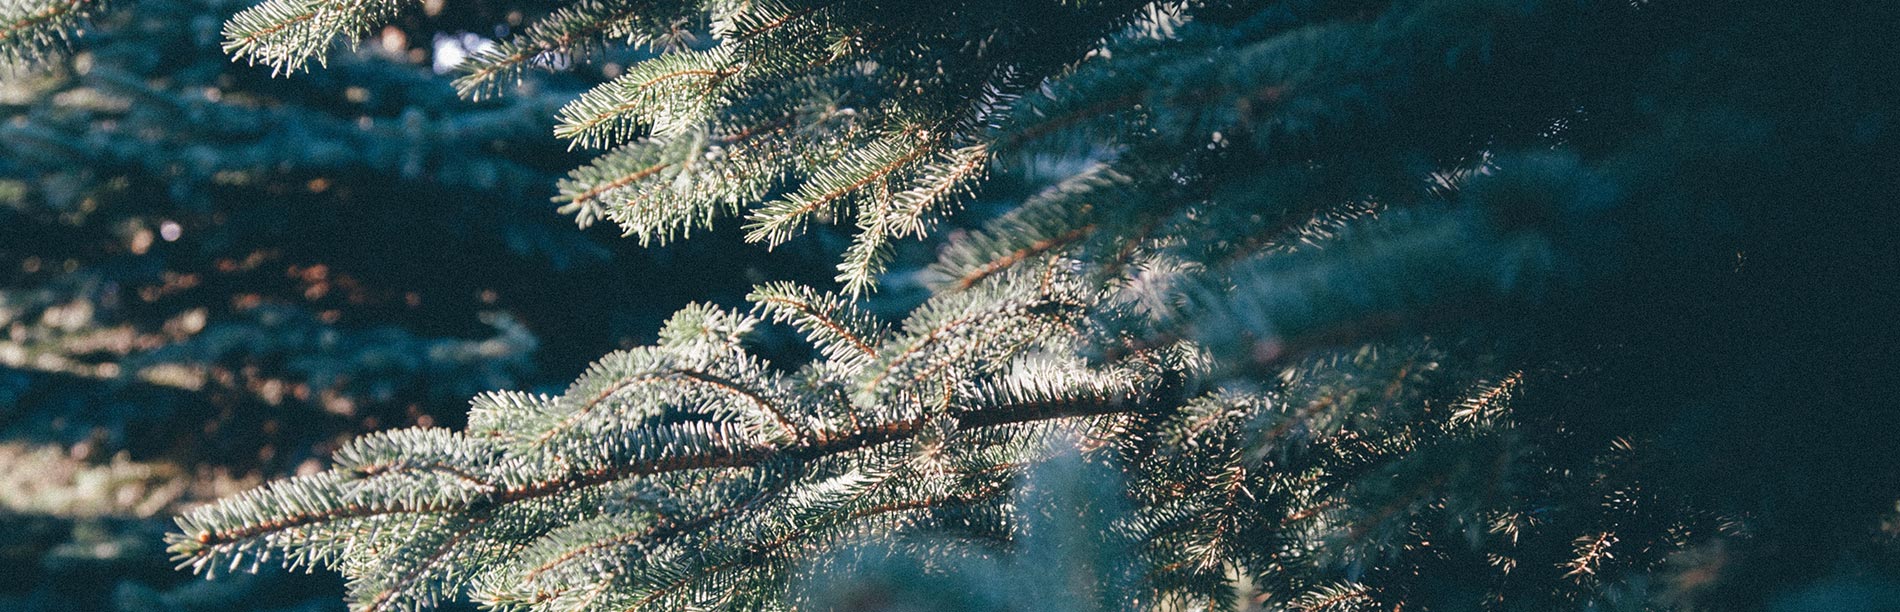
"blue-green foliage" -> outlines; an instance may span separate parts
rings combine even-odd
[[[1889,7],[1669,1],[1511,0],[1215,2],[978,3],[766,2],[651,3],[637,20],[611,7],[569,6],[469,67],[467,91],[488,92],[540,54],[589,54],[613,39],[650,44],[658,53],[564,107],[554,133],[582,147],[617,148],[571,176],[561,198],[582,221],[613,220],[640,240],[665,241],[707,224],[742,223],[753,240],[779,247],[816,223],[852,224],[836,293],[777,282],[758,289],[753,313],[697,306],[679,312],[652,345],[609,355],[558,396],[492,392],[477,398],[467,431],[416,430],[372,436],[342,452],[335,470],[284,480],[184,515],[169,542],[181,566],[208,573],[276,558],[342,570],[357,610],[415,609],[460,595],[499,609],[1154,609],[1374,610],[1733,609],[1815,601],[1819,580],[1857,581],[1875,593],[1895,579],[1892,516],[1900,482],[1883,449],[1896,424],[1888,372],[1896,263],[1890,245],[1895,82],[1875,68],[1896,60]],[[979,228],[959,230],[919,277],[932,295],[897,323],[861,313],[855,300],[887,278],[894,241],[927,234],[992,175],[1032,176],[1051,167],[1075,171]],[[379,4],[271,0],[226,30],[244,56],[292,70],[395,9]],[[806,363],[769,363],[746,344],[768,322],[797,327],[817,355]],[[704,22],[707,41],[681,35]]]

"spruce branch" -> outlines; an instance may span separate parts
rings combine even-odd
[[[409,5],[404,0],[269,0],[238,13],[225,23],[223,49],[236,58],[268,65],[277,73],[289,73],[306,68],[311,59],[325,65],[331,46],[341,39],[353,42],[366,36]]]
[[[103,3],[98,0],[9,0],[0,5],[0,73],[44,60],[50,55],[64,48],[89,16],[98,11]]]
[[[704,308],[681,312],[662,333],[662,344],[601,362],[560,398],[497,393],[481,399],[467,436],[439,430],[406,430],[364,438],[340,452],[335,470],[274,485],[183,516],[170,548],[182,565],[204,571],[216,564],[258,563],[279,550],[301,563],[395,569],[353,581],[352,598],[361,610],[415,607],[488,581],[485,555],[563,534],[587,532],[587,542],[529,569],[591,557],[584,551],[627,547],[659,553],[650,566],[615,579],[661,580],[647,588],[561,589],[550,595],[498,594],[495,601],[539,602],[599,597],[689,601],[709,594],[686,588],[701,576],[768,566],[776,551],[825,524],[856,534],[878,516],[928,510],[995,497],[953,490],[937,501],[872,485],[842,499],[796,501],[810,489],[800,486],[760,494],[793,496],[757,510],[768,515],[799,511],[806,502],[816,515],[789,523],[800,527],[718,558],[694,558],[697,569],[676,579],[663,552],[679,537],[712,537],[727,520],[767,520],[715,513],[685,522],[635,523],[645,536],[602,535],[608,527],[557,529],[556,517],[587,518],[603,500],[639,498],[664,482],[745,471],[819,477],[833,466],[900,457],[884,449],[935,445],[945,431],[981,441],[989,430],[1010,430],[1049,422],[1153,409],[1154,385],[1166,371],[1136,362],[1092,374],[1080,364],[1040,369],[976,385],[944,407],[892,405],[914,395],[896,389],[849,424],[802,425],[809,403],[794,387],[751,365],[733,351],[755,321],[737,313]],[[849,377],[873,377],[875,327],[839,300],[788,285],[760,288],[760,307],[806,329],[814,341],[839,357],[828,369]],[[1057,301],[994,312],[981,303],[954,301],[938,307],[948,324],[907,332],[910,359],[937,363],[937,371],[972,355],[974,345],[950,340],[973,326],[1019,327],[1042,316],[1038,308],[1074,309]],[[505,421],[494,411],[524,407],[530,422],[542,422],[539,435],[489,435]],[[344,544],[354,538],[398,538],[372,555]],[[705,367],[730,369],[731,375],[713,375],[667,365],[698,358]],[[722,495],[714,488],[678,490],[693,499]],[[1015,352],[1007,347],[974,356],[987,361]],[[918,470],[941,462],[918,454]],[[723,397],[740,400],[731,412],[722,411]],[[873,348],[873,355],[857,354],[858,344]],[[937,477],[889,482],[930,483]],[[955,314],[976,307],[984,316]],[[663,378],[676,384],[646,386]]]
[[[475,99],[499,93],[509,79],[517,79],[532,66],[547,64],[541,59],[557,54],[569,57],[592,55],[610,43],[656,46],[665,51],[675,51],[692,37],[692,25],[699,17],[696,3],[652,0],[617,2],[598,0],[582,0],[564,6],[539,19],[520,32],[469,57],[457,70],[462,73],[453,84],[462,96]]]
[[[635,65],[613,81],[584,94],[561,110],[554,136],[573,141],[575,146],[597,147],[628,140],[641,128],[659,136],[673,136],[698,127],[710,118],[721,90],[742,73],[745,64],[732,54],[731,45],[721,45],[702,51],[686,51],[664,54]]]
[[[880,184],[932,152],[936,141],[916,130],[904,130],[889,134],[851,152],[837,164],[820,169],[793,193],[785,198],[764,204],[750,215],[747,238],[773,246],[779,245],[799,234],[813,215],[827,210],[868,187]]]
[[[567,106],[559,133],[579,146],[615,147],[563,183],[560,202],[584,224],[609,219],[643,241],[664,241],[741,213],[750,239],[777,247],[815,223],[850,221],[857,233],[839,265],[840,295],[782,282],[756,288],[751,313],[694,305],[668,322],[657,345],[607,355],[559,396],[491,392],[476,399],[467,433],[421,431],[371,437],[341,453],[336,471],[276,484],[186,517],[172,550],[199,570],[283,558],[344,569],[360,608],[403,607],[466,591],[507,609],[812,608],[791,586],[802,574],[849,575],[862,562],[894,572],[1060,568],[1080,611],[1165,601],[1220,610],[1248,595],[1294,610],[1390,609],[1447,596],[1536,607],[1598,606],[1681,550],[1741,538],[1695,496],[1679,495],[1666,440],[1681,417],[1719,421],[1698,393],[1647,395],[1674,386],[1617,353],[1630,345],[1672,355],[1679,330],[1627,321],[1651,306],[1679,314],[1775,274],[1729,268],[1735,244],[1797,210],[1741,204],[1815,166],[1793,155],[1762,162],[1744,151],[1836,151],[1758,95],[1738,96],[1711,114],[1672,85],[1682,73],[1770,74],[1712,33],[1672,40],[1684,23],[1747,24],[1686,5],[1449,0],[1411,3],[1026,3],[1016,15],[954,1],[895,12],[875,3],[767,1],[704,4],[716,43],[699,51],[669,50]],[[922,236],[993,173],[1052,187],[951,241],[924,276],[931,298],[888,326],[856,302],[886,270],[898,241]],[[1118,466],[1107,499],[1129,507],[1071,512],[1012,497],[1057,442]],[[474,83],[513,74],[542,52],[585,52],[636,27],[621,6],[558,14],[477,69]],[[798,329],[819,357],[790,372],[747,351],[745,339],[768,321]],[[1847,122],[1810,118],[1829,139],[1853,132],[1886,149],[1870,112]],[[1045,546],[1079,524],[1103,538],[1084,547]],[[892,570],[892,560],[943,541],[945,554]],[[854,561],[830,555],[867,539],[886,545]],[[1843,108],[1872,108],[1858,91],[1827,98]],[[1614,375],[1566,365],[1572,359],[1620,364]],[[1769,177],[1716,185],[1742,167]]]
[[[878,347],[887,333],[873,316],[860,310],[842,297],[820,293],[810,288],[788,283],[775,283],[757,287],[748,299],[770,314],[772,320],[792,324],[809,337],[827,359],[849,370],[855,370],[878,356]]]
[[[583,228],[589,227],[596,221],[609,215],[602,203],[608,194],[628,188],[634,184],[674,167],[682,161],[660,159],[655,147],[644,147],[638,143],[615,151],[572,173],[569,178],[559,183],[563,193],[555,199],[562,204],[559,212],[576,216],[577,224]],[[643,236],[653,234],[653,229],[638,233]]]
[[[306,527],[354,530],[371,526],[365,519],[410,514],[471,517],[417,567],[432,566],[501,509],[635,478],[691,470],[760,466],[779,461],[807,461],[909,439],[933,426],[928,418],[918,418],[863,427],[849,432],[829,435],[822,441],[783,446],[744,445],[731,442],[737,432],[705,427],[670,427],[648,437],[653,440],[670,439],[674,447],[689,438],[699,440],[701,449],[660,455],[621,464],[571,472],[556,478],[522,482],[474,499],[389,501],[374,505],[341,502],[343,488],[356,481],[337,472],[280,483],[180,517],[182,533],[170,537],[171,549],[181,566],[205,573],[220,562],[235,566],[249,559],[268,559],[262,549],[322,545],[307,540]],[[961,415],[958,427],[968,429],[999,427],[1055,419],[1102,415],[1138,409],[1139,396],[1119,393],[1096,401],[1029,401],[990,407]],[[390,590],[376,592],[365,609],[379,609],[412,580],[401,579]],[[291,552],[296,558],[323,561],[330,557],[317,552]],[[635,458],[647,454],[636,449]]]

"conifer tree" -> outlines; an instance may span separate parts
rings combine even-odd
[[[1896,10],[1883,4],[1561,0],[1062,2],[582,2],[564,4],[467,63],[457,86],[468,96],[505,95],[529,71],[627,43],[655,53],[561,108],[555,135],[603,154],[561,184],[563,210],[646,242],[672,241],[711,224],[741,223],[755,241],[780,246],[819,222],[851,227],[833,291],[787,283],[758,286],[749,311],[696,305],[673,316],[654,345],[607,355],[559,396],[500,391],[475,398],[466,430],[405,429],[364,436],[337,453],[332,470],[273,483],[182,516],[170,547],[182,566],[212,575],[271,561],[343,571],[354,610],[418,609],[458,596],[506,610],[1195,608],[1300,610],[1817,609],[1894,589],[1900,477],[1884,449],[1900,421],[1892,403],[1894,173]],[[336,41],[360,39],[406,3],[268,0],[226,24],[226,50],[284,73],[312,68]],[[894,243],[930,235],[994,175],[1049,181],[1048,188],[949,240],[927,268],[891,272]],[[896,322],[864,311],[861,298],[902,274],[928,285],[930,298]],[[797,328],[815,349],[808,363],[768,363],[747,340],[769,325]]]

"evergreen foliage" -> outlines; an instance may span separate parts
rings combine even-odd
[[[63,49],[67,41],[80,30],[87,17],[103,3],[90,0],[10,0],[0,5],[0,70],[13,71],[23,70],[25,66],[46,59],[49,55]]]
[[[166,503],[87,505],[129,494],[125,488],[80,496],[58,491],[56,471],[36,461],[0,461],[1,480],[37,485],[0,487],[0,610],[166,612],[341,610],[339,577],[271,572],[210,583],[171,569],[162,540],[174,514],[256,482],[319,468],[340,443],[366,431],[423,424],[462,427],[470,395],[490,389],[557,389],[588,363],[614,348],[648,341],[670,312],[693,299],[736,302],[749,292],[748,268],[762,278],[826,279],[831,257],[802,243],[769,262],[747,261],[737,229],[670,248],[646,250],[605,230],[581,232],[546,206],[558,176],[583,160],[548,135],[555,111],[588,78],[586,70],[542,79],[541,92],[476,103],[459,99],[451,83],[430,70],[470,38],[434,34],[487,29],[506,12],[463,3],[437,18],[412,13],[368,47],[332,56],[328,69],[288,80],[233,60],[221,50],[220,23],[248,3],[223,0],[144,0],[111,4],[91,17],[70,46],[0,77],[0,444],[91,468],[74,477],[79,487],[111,473],[118,457],[155,468]]]
[[[457,596],[505,610],[1190,608],[1303,610],[1815,609],[1838,583],[1877,593],[1900,577],[1893,519],[1900,481],[1886,450],[1900,415],[1892,404],[1894,178],[1896,9],[1885,5],[1562,0],[1063,2],[785,2],[568,4],[466,65],[464,94],[505,93],[524,69],[626,42],[656,53],[562,107],[552,131],[579,147],[610,150],[562,183],[560,200],[583,223],[608,219],[642,241],[664,242],[713,223],[742,223],[751,239],[778,247],[820,222],[852,227],[833,291],[781,282],[757,288],[750,311],[695,305],[675,314],[652,345],[607,355],[559,395],[499,391],[476,396],[466,430],[404,429],[364,436],[337,453],[332,470],[278,481],[185,514],[168,542],[180,565],[211,575],[273,561],[341,570],[355,610],[417,610]],[[227,49],[278,71],[296,71],[403,9],[393,3],[269,0],[227,24]],[[953,232],[936,263],[914,273],[931,296],[896,322],[863,311],[858,299],[893,278],[893,243],[927,235],[992,175],[1054,176],[1048,188],[974,229]],[[795,327],[815,349],[804,363],[766,361],[749,343],[771,324]],[[932,591],[920,577],[995,588]]]

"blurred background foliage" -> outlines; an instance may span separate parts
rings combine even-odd
[[[77,45],[54,62],[0,72],[0,504],[0,610],[340,610],[338,578],[274,571],[209,584],[168,567],[159,537],[178,510],[276,477],[319,468],[337,443],[361,432],[407,425],[461,426],[469,396],[489,389],[559,390],[590,361],[616,348],[649,343],[665,318],[692,300],[738,305],[754,283],[787,278],[824,286],[847,237],[825,233],[772,251],[743,243],[736,227],[666,247],[642,248],[605,226],[582,231],[550,201],[558,176],[587,159],[550,135],[557,106],[637,58],[609,57],[568,70],[539,73],[499,100],[471,102],[457,98],[445,73],[470,52],[551,7],[532,2],[431,0],[356,50],[338,53],[324,69],[289,80],[232,60],[219,48],[221,23],[246,3],[227,0],[140,0],[96,16]],[[898,279],[879,298],[892,313],[904,312],[922,293]],[[784,333],[765,335],[764,350],[795,361],[803,347]],[[931,250],[920,243],[899,259],[914,271]]]

